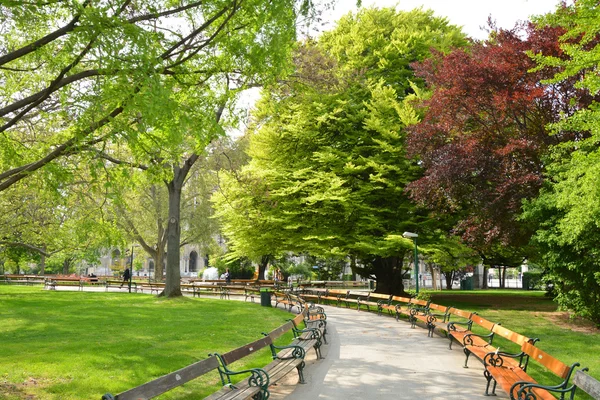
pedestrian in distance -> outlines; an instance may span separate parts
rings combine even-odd
[[[121,283],[120,288],[122,288],[123,284],[127,284],[131,277],[131,273],[128,267],[127,266],[123,274],[123,282]]]

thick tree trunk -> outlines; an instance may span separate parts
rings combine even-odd
[[[261,257],[259,264],[258,278],[256,279],[260,280],[265,279],[264,274],[269,263],[272,259],[272,255],[265,255]]]
[[[174,167],[174,179],[167,185],[169,197],[169,206],[167,234],[167,259],[165,288],[161,295],[167,297],[177,297],[182,296],[180,285],[180,240],[181,234],[180,213],[182,186],[181,171],[179,167]]]
[[[398,257],[377,257],[373,262],[373,266],[377,283],[376,293],[391,294],[399,296],[409,296],[404,290],[402,278],[403,277],[402,270],[402,258]]]
[[[454,271],[450,271],[452,272],[445,272],[444,274],[446,282],[446,289],[448,290],[452,290],[452,284],[454,276]]]

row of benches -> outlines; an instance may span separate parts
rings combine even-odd
[[[281,326],[268,333],[263,333],[263,337],[246,345],[222,354],[209,354],[208,358],[139,386],[114,396],[109,393],[103,396],[102,400],[133,400],[151,398],[157,396],[211,371],[218,370],[223,388],[204,399],[212,400],[248,399],[250,398],[269,399],[269,387],[275,385],[285,376],[293,370],[297,370],[299,382],[305,383],[303,372],[305,365],[305,358],[307,350],[314,349],[317,358],[322,358],[320,349],[326,334],[326,316],[321,308],[310,308],[306,305],[298,315]],[[272,360],[266,367],[235,371],[231,368],[231,364],[259,351],[266,348],[270,349]],[[294,337],[292,343],[282,346],[276,344],[282,336],[291,331]],[[237,376],[243,376],[241,381],[235,381]]]
[[[318,303],[331,302],[338,306],[354,307],[358,310],[376,310],[379,315],[386,311],[397,318],[407,317],[413,328],[419,322],[423,323],[428,329],[430,337],[436,331],[448,336],[450,350],[454,340],[462,345],[466,357],[464,367],[468,367],[469,357],[474,356],[484,364],[484,376],[487,382],[485,395],[494,395],[497,385],[509,394],[511,399],[555,400],[553,393],[563,398],[567,395],[574,396],[577,385],[575,378],[572,383],[570,379],[580,364],[576,363],[569,366],[535,346],[539,338],[529,338],[505,328],[499,323],[492,322],[474,313],[451,307],[443,306],[419,299],[368,292],[357,292],[337,290],[306,290],[300,295],[306,301],[314,301]],[[556,385],[542,385],[527,373],[527,368],[531,361],[535,361],[562,380]],[[502,351],[492,343],[496,336],[506,339],[503,343],[518,350],[512,352]],[[583,373],[577,370],[577,381],[592,387],[590,376]]]
[[[192,294],[193,298],[202,294],[219,295],[222,299],[226,298],[229,299],[231,295],[243,295],[245,301],[249,299],[253,302],[260,292],[259,287],[228,285],[218,285],[203,283],[180,284],[181,292]],[[92,281],[87,278],[47,278],[44,282],[44,288],[48,290],[56,290],[56,286],[76,286],[80,290],[89,285],[103,286],[107,292],[110,289],[129,289],[129,282],[124,282],[121,280],[106,280]],[[131,281],[131,291],[138,293],[154,293],[158,294],[165,288],[165,283],[161,282],[149,282]]]

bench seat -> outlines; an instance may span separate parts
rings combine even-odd
[[[570,393],[572,399],[575,392],[576,386],[569,382],[571,376],[579,363],[575,363],[570,367],[538,348],[529,342],[525,342],[521,348],[522,354],[515,355],[502,352],[488,353],[484,358],[484,375],[487,380],[486,395],[494,395],[497,384],[513,399],[548,400],[556,400],[555,394],[562,397]],[[541,384],[529,375],[526,370],[529,360],[536,361],[563,381],[561,383],[548,385]],[[519,365],[506,362],[510,358],[516,358],[520,360]],[[492,393],[489,393],[489,388],[493,381]]]

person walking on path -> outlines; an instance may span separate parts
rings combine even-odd
[[[131,273],[128,267],[127,266],[123,274],[123,281],[120,286],[121,289],[123,286],[123,284],[128,284],[129,281],[131,277]]]

